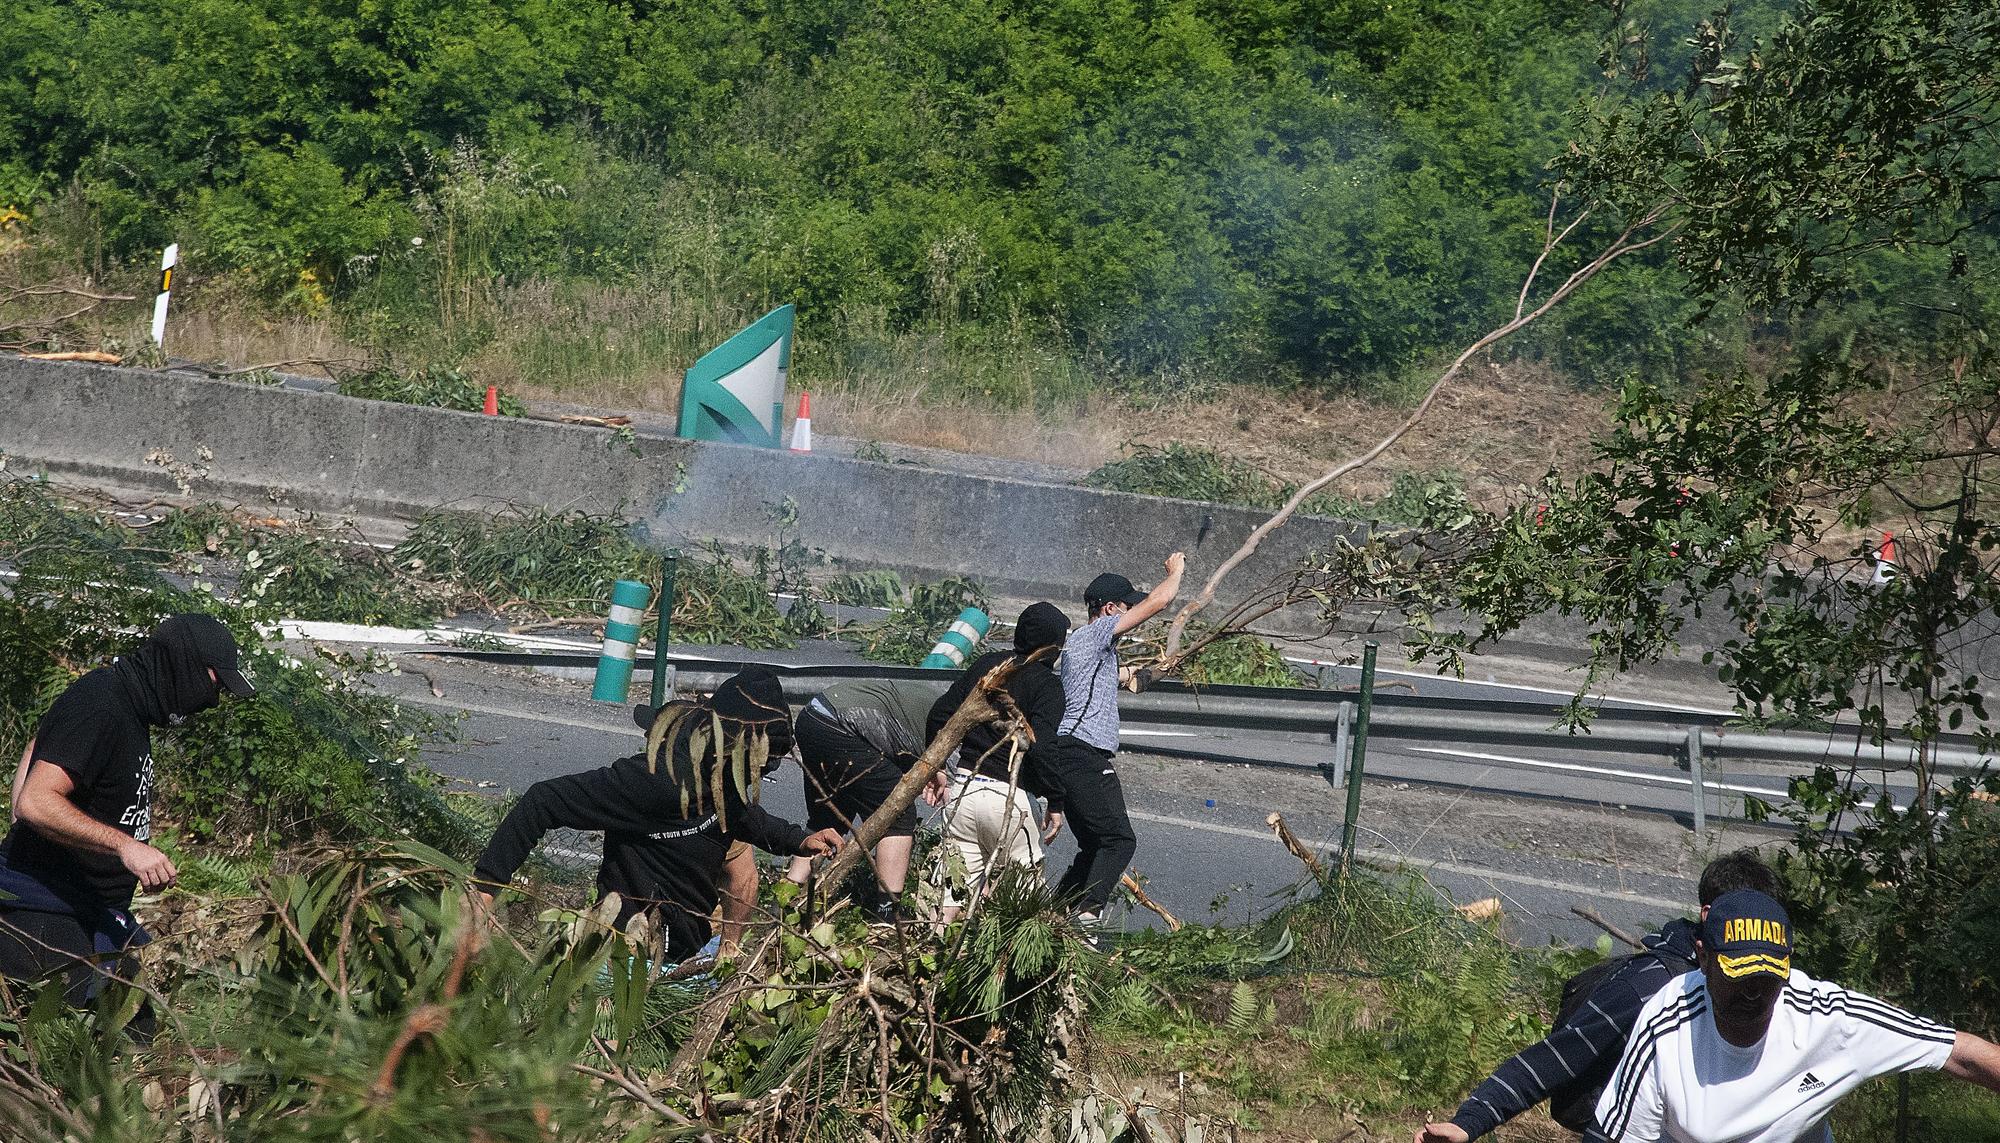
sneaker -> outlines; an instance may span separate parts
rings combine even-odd
[[[894,927],[906,919],[906,915],[897,896],[879,890],[864,907],[870,927]]]
[[[1104,929],[1101,918],[1098,914],[1087,912],[1079,912],[1072,917],[1074,923],[1084,941],[1097,951],[1105,951],[1109,946],[1108,935]]]

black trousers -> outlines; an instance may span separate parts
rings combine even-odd
[[[797,718],[795,737],[805,781],[808,829],[837,828],[846,833],[883,806],[904,774],[884,754],[843,721],[823,715],[815,705],[808,705]],[[913,836],[919,818],[913,804],[893,821],[885,836]]]
[[[127,980],[134,979],[138,966],[133,955],[97,953],[92,936],[75,915],[0,908],[0,974],[16,986],[17,1000],[21,997],[22,986],[33,987],[60,976],[66,979],[65,1000],[71,1007],[88,1008],[108,981],[107,972]],[[157,1018],[149,1003],[144,1001],[125,1030],[135,1043],[150,1044],[157,1030]]]
[[[1065,819],[1077,840],[1078,853],[1056,887],[1060,897],[1073,900],[1079,911],[1100,914],[1136,852],[1136,839],[1128,815],[1121,783],[1111,763],[1114,754],[1067,735],[1057,739],[1057,773],[1052,776],[1060,791]]]

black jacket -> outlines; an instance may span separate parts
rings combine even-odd
[[[1053,789],[1046,776],[1054,773],[1055,742],[1064,708],[1064,691],[1059,677],[1046,662],[1037,661],[1024,664],[1008,681],[1007,692],[1026,715],[1034,739],[1023,760],[1020,778],[1023,788],[1040,796],[1048,796]],[[1009,777],[1010,753],[1005,747],[993,749],[1000,740],[1005,723],[982,723],[972,728],[964,738],[957,764],[1004,781]],[[934,740],[980,679],[995,668],[1016,657],[1014,652],[996,651],[977,659],[931,707],[927,722],[927,740]]]
[[[1650,954],[1632,955],[1589,995],[1589,1002],[1553,1028],[1548,1036],[1503,1062],[1495,1073],[1474,1089],[1451,1119],[1475,1140],[1545,1099],[1558,1087],[1584,1083],[1594,1096],[1611,1079],[1642,1007],[1658,990],[1683,973],[1695,956],[1696,925],[1685,919],[1676,919],[1643,939]]]
[[[707,942],[710,934],[709,915],[719,901],[718,881],[730,843],[740,839],[774,854],[797,856],[807,831],[775,816],[726,785],[727,833],[714,813],[682,819],[679,784],[665,773],[650,773],[644,753],[619,759],[606,768],[546,780],[532,785],[503,820],[475,865],[476,879],[489,885],[506,886],[549,828],[605,831],[604,854],[596,882],[600,893],[618,892],[626,901],[619,923],[642,909],[655,907],[669,937],[668,958],[685,960]],[[687,728],[683,728],[674,749],[685,759]]]

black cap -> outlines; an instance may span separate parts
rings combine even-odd
[[[1086,588],[1083,597],[1086,605],[1091,606],[1112,603],[1123,603],[1129,606],[1138,604],[1146,598],[1146,593],[1137,589],[1127,577],[1111,572],[1104,572],[1095,577]]]
[[[719,716],[739,722],[754,723],[780,720],[789,722],[790,716],[779,677],[768,667],[748,666],[722,683],[714,693],[710,706]]]
[[[215,671],[218,682],[228,692],[241,698],[255,695],[255,688],[241,666],[239,649],[235,639],[226,626],[210,615],[191,613],[170,616],[155,627],[152,637],[164,643],[177,643],[190,649],[202,665]]]
[[[1033,603],[1021,613],[1015,625],[1014,642],[1017,651],[1026,654],[1060,643],[1066,638],[1071,625],[1069,619],[1058,608],[1047,602]]]

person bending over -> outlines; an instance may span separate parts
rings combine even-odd
[[[173,883],[178,873],[169,857],[149,843],[154,780],[151,729],[176,725],[218,703],[223,693],[248,698],[255,690],[241,669],[238,646],[224,624],[205,614],[170,616],[128,653],[78,679],[60,695],[38,723],[13,782],[12,821],[0,851],[0,973],[23,983],[66,972],[66,999],[71,1005],[86,1006],[103,988],[108,970],[128,979],[135,966],[126,954],[152,940],[129,912],[135,889],[159,890]],[[144,1008],[128,1028],[136,1040],[148,1040],[154,1029],[154,1014]]]
[[[671,703],[655,712],[641,708],[640,719],[648,731],[646,750],[603,768],[534,783],[508,813],[475,863],[475,883],[485,901],[506,886],[548,829],[604,830],[603,856],[596,881],[600,897],[617,892],[623,903],[616,922],[621,928],[638,913],[651,911],[666,935],[666,959],[684,961],[706,945],[733,841],[740,840],[775,854],[812,857],[832,852],[839,844],[839,830],[806,831],[767,812],[757,801],[759,780],[792,748],[790,717],[777,676],[767,668],[750,667],[725,681],[708,701]],[[727,762],[740,748],[749,763],[741,772]],[[739,877],[730,877],[734,894],[750,892]]]
[[[808,808],[807,829],[832,828],[846,834],[879,809],[924,749],[927,712],[937,696],[937,686],[920,680],[855,680],[835,683],[810,699],[796,719],[796,737]],[[898,917],[898,902],[905,884],[917,820],[914,804],[899,814],[874,849],[875,893],[865,906],[874,921],[893,923]],[[803,885],[810,869],[810,859],[794,858],[786,877]]]
[[[1023,610],[1015,627],[1013,652],[990,652],[971,664],[929,710],[926,736],[933,741],[979,681],[1008,661],[1019,664],[1004,688],[1027,719],[1031,740],[1023,747],[1003,722],[980,723],[968,730],[950,773],[940,770],[925,793],[929,803],[945,805],[945,839],[964,859],[968,899],[976,901],[1007,866],[1039,867],[1043,861],[1041,842],[1053,837],[1061,822],[1061,807],[1051,800],[1047,823],[1038,836],[1029,795],[1048,796],[1046,773],[1052,762],[1057,728],[1064,706],[1063,685],[1050,665],[1069,630],[1069,621],[1055,606],[1042,601]],[[948,895],[941,917],[946,925],[956,918],[963,902]]]

